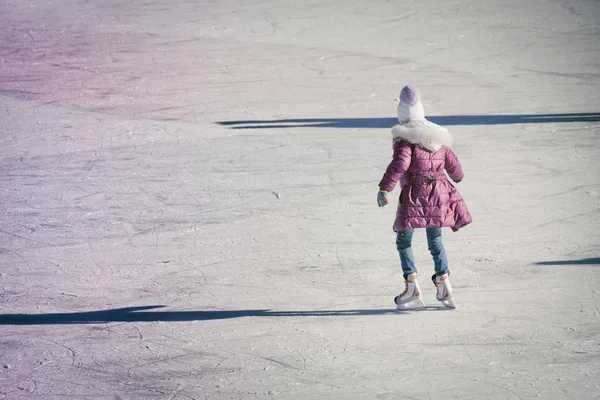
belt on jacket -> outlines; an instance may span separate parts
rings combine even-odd
[[[412,183],[419,183],[432,184],[436,181],[442,178],[446,179],[446,174],[444,173],[424,173],[420,174],[411,174],[409,177],[408,181]]]

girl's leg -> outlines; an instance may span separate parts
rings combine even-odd
[[[441,228],[426,228],[426,232],[429,250],[433,258],[436,276],[440,276],[445,274],[449,274],[447,257],[446,256],[445,249],[443,245]]]
[[[399,254],[404,277],[405,279],[409,274],[417,272],[415,266],[414,255],[411,247],[414,230],[412,229],[405,229],[397,232],[396,244]]]

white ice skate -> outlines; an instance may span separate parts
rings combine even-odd
[[[452,309],[456,308],[454,301],[453,293],[449,278],[447,274],[436,276],[435,273],[432,277],[432,280],[435,285],[437,289],[436,297],[444,306]]]
[[[403,293],[395,297],[394,301],[397,306],[397,310],[403,310],[420,309],[425,307],[425,304],[423,300],[421,295],[421,291],[417,281],[418,273],[413,273],[408,275],[405,281],[405,289]]]

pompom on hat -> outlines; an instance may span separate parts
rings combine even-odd
[[[400,102],[405,105],[409,106],[413,106],[421,100],[421,94],[419,89],[415,86],[411,85],[407,85],[401,90],[399,98]]]
[[[400,92],[398,108],[397,107],[398,115],[398,119],[401,123],[413,120],[425,120],[423,104],[421,102],[421,94],[419,89],[415,86],[411,85],[407,85]]]

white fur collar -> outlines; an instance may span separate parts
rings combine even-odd
[[[453,138],[449,131],[445,128],[427,120],[412,120],[395,125],[392,130],[393,140],[403,139],[413,144],[417,144],[429,151],[438,151],[442,146],[451,147],[453,143]]]

